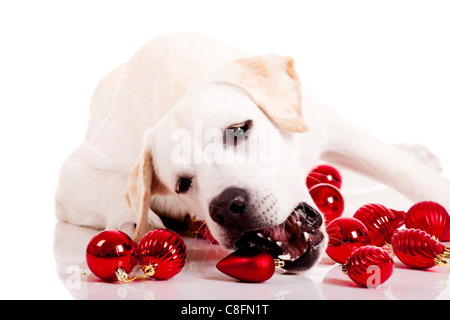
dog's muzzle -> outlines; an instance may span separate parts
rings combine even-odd
[[[210,207],[210,214],[213,221],[225,228],[240,231],[241,235],[235,244],[235,249],[241,249],[256,248],[265,251],[275,258],[284,260],[284,269],[291,271],[303,271],[311,268],[319,259],[323,251],[323,244],[325,237],[322,231],[318,229],[323,225],[323,220],[321,214],[307,203],[302,202],[294,209],[286,220],[281,224],[256,230],[254,228],[255,222],[248,216],[248,199],[245,190],[237,188],[228,188],[222,192],[220,196],[213,200]]]

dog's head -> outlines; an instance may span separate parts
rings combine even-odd
[[[301,112],[301,85],[294,67],[294,59],[273,54],[234,60],[213,74],[196,83],[158,123],[147,131],[144,137],[142,153],[130,175],[127,198],[139,217],[137,232],[142,232],[142,224],[146,223],[151,194],[160,193],[177,195],[185,204],[190,213],[205,219],[213,235],[222,246],[230,249],[254,247],[265,250],[275,258],[280,256],[285,262],[285,270],[300,271],[308,269],[317,262],[326,246],[326,236],[321,215],[315,208],[305,184],[307,172],[301,166],[301,145],[302,133],[308,130]]]

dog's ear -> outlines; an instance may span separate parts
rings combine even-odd
[[[132,210],[134,215],[137,220],[135,233],[133,236],[133,241],[138,242],[148,230],[149,217],[148,219],[149,212],[156,216],[156,214],[152,212],[150,207],[151,203],[151,196],[155,194],[163,194],[167,193],[166,187],[160,182],[155,173],[153,164],[152,155],[149,145],[146,138],[144,138],[143,148],[139,156],[129,174],[127,183],[125,196]]]
[[[233,61],[230,69],[223,75],[226,83],[239,87],[244,90],[261,109],[277,124],[287,130],[297,132],[303,132],[309,130],[304,121],[301,108],[302,100],[302,95],[301,84],[298,76],[294,68],[294,59],[290,57],[286,57],[273,53],[237,59]]]

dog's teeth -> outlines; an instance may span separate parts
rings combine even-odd
[[[275,240],[271,239],[273,238],[267,237],[267,241],[268,240],[271,242],[275,242]]]
[[[277,241],[276,243],[279,247],[280,245],[281,247],[282,243],[281,241]]]
[[[280,255],[277,257],[283,260],[291,260],[291,254],[289,253],[281,255]]]
[[[307,232],[303,232],[303,236],[306,242],[307,241],[309,240],[309,234]]]
[[[265,235],[264,237],[263,233],[259,232],[258,234],[257,232],[257,236],[258,236],[265,239]]]

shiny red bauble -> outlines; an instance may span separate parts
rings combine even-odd
[[[341,264],[345,263],[352,252],[361,247],[369,244],[369,234],[365,225],[358,220],[350,217],[341,217],[332,221],[327,225],[326,229],[329,239],[326,252],[331,259]]]
[[[218,262],[216,266],[218,270],[232,277],[245,282],[262,282],[271,278],[274,274],[278,259],[275,260],[266,252],[254,249],[240,249],[227,256]]]
[[[450,218],[449,214],[444,207],[437,203],[432,201],[425,201],[414,204],[408,211],[405,216],[405,224],[406,228],[414,228],[422,230],[437,238],[442,241],[446,236],[450,229]]]
[[[119,275],[125,276],[131,272],[137,261],[136,252],[136,245],[128,235],[123,232],[116,230],[105,230],[94,236],[87,245],[86,254],[86,261],[88,266],[92,273],[101,279],[109,282],[119,280],[123,281],[124,278]]]
[[[159,280],[165,280],[173,277],[179,273],[185,265],[187,256],[187,249],[183,240],[176,232],[166,229],[155,229],[147,233],[141,240],[138,245],[137,250],[138,259],[142,269],[147,275]]]
[[[325,183],[330,184],[334,186],[340,190],[342,183],[342,179],[340,174],[338,170],[333,167],[329,165],[318,165],[310,171],[307,177],[306,182],[307,188],[310,189],[314,186],[321,183]]]
[[[379,247],[368,245],[357,249],[352,253],[343,267],[342,266],[342,271],[349,276],[352,281],[362,286],[372,288],[379,286],[388,280],[394,272],[394,261],[387,251]]]
[[[436,266],[434,265],[444,266],[447,262],[445,258],[450,256],[450,249],[437,242],[431,235],[422,230],[416,229],[403,229],[394,231],[392,238],[392,248],[394,253],[402,263],[412,268],[419,269],[426,269]]]
[[[355,218],[362,222],[368,229],[370,241],[370,245],[383,246],[385,242],[390,243],[391,239],[392,233],[397,227],[395,214],[391,210],[380,204],[366,204],[358,209],[353,216]]]
[[[323,183],[313,186],[309,191],[311,197],[318,208],[324,216],[325,224],[327,224],[331,221],[341,216],[344,210],[344,200],[339,190],[334,186],[330,184]]]

